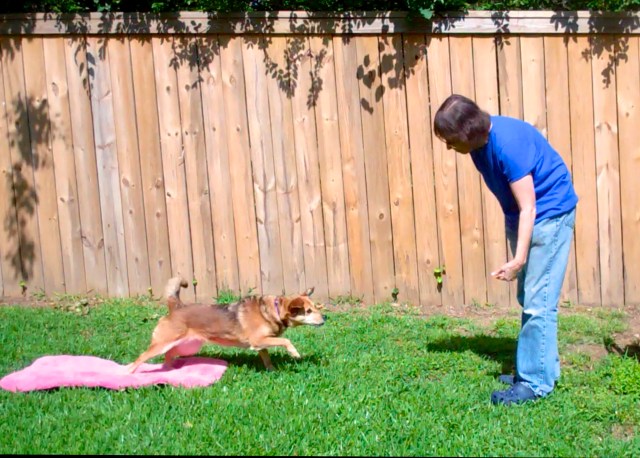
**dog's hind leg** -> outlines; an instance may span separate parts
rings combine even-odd
[[[175,344],[175,342],[168,343],[164,342],[155,342],[150,345],[148,349],[144,352],[131,364],[127,366],[128,373],[134,373],[138,368],[142,364],[148,360],[154,357],[162,354],[166,352],[172,348]]]
[[[172,368],[174,359],[180,356],[179,352],[177,348],[178,347],[174,347],[165,353],[164,358],[164,367],[167,368]]]
[[[164,366],[167,368],[172,368],[175,358],[182,356],[190,356],[196,354],[202,348],[203,342],[199,340],[187,339],[180,342],[174,346],[165,353],[165,361]]]
[[[259,349],[259,354],[265,366],[268,371],[273,371],[274,367],[272,363],[267,349],[261,349],[260,351]]]

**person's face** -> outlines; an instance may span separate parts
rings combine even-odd
[[[438,138],[446,144],[447,149],[456,151],[461,154],[466,154],[470,153],[473,149],[472,145],[466,142],[462,141],[449,141],[441,137]]]
[[[446,145],[447,149],[456,151],[457,153],[464,154],[468,154],[472,151],[483,146],[486,142],[486,137],[476,142],[456,141],[449,141],[443,138],[439,137]]]

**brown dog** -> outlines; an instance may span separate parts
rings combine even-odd
[[[179,298],[180,287],[187,287],[188,283],[179,277],[174,277],[167,284],[166,291],[169,314],[161,318],[153,332],[150,346],[127,368],[130,373],[134,373],[142,363],[158,355],[165,354],[165,367],[171,367],[174,357],[192,355],[198,352],[204,343],[208,342],[257,350],[268,370],[274,370],[267,348],[279,346],[285,347],[290,355],[300,359],[300,355],[289,339],[280,337],[288,327],[303,325],[322,326],[326,319],[319,311],[322,307],[316,306],[310,298],[314,288],[294,297],[274,296],[250,296],[230,305],[184,304]]]

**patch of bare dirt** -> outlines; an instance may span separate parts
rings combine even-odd
[[[567,354],[576,353],[584,354],[588,355],[590,361],[597,361],[603,358],[610,353],[604,345],[600,344],[588,344],[582,343],[580,344],[572,344],[567,346],[566,352]]]
[[[18,297],[0,297],[0,306],[10,305],[13,306],[38,307],[52,306],[54,302],[50,299],[46,298],[38,299],[31,297],[20,296]]]
[[[0,297],[0,306],[44,307],[50,307],[68,310],[73,309],[79,309],[97,305],[104,300],[96,296],[80,295],[78,296],[63,296],[59,298],[45,297],[47,296],[37,297],[29,297],[25,296],[15,297]]]
[[[632,440],[635,436],[634,426],[631,424],[617,424],[617,423],[611,426],[611,432],[612,436],[618,439],[627,440]]]

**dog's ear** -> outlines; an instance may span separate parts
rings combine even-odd
[[[309,287],[305,292],[300,295],[304,296],[308,296],[307,297],[312,295],[315,289],[315,287]]]
[[[290,301],[287,307],[287,312],[288,310],[289,315],[294,316],[300,315],[305,313],[305,300],[301,297],[296,297]]]

